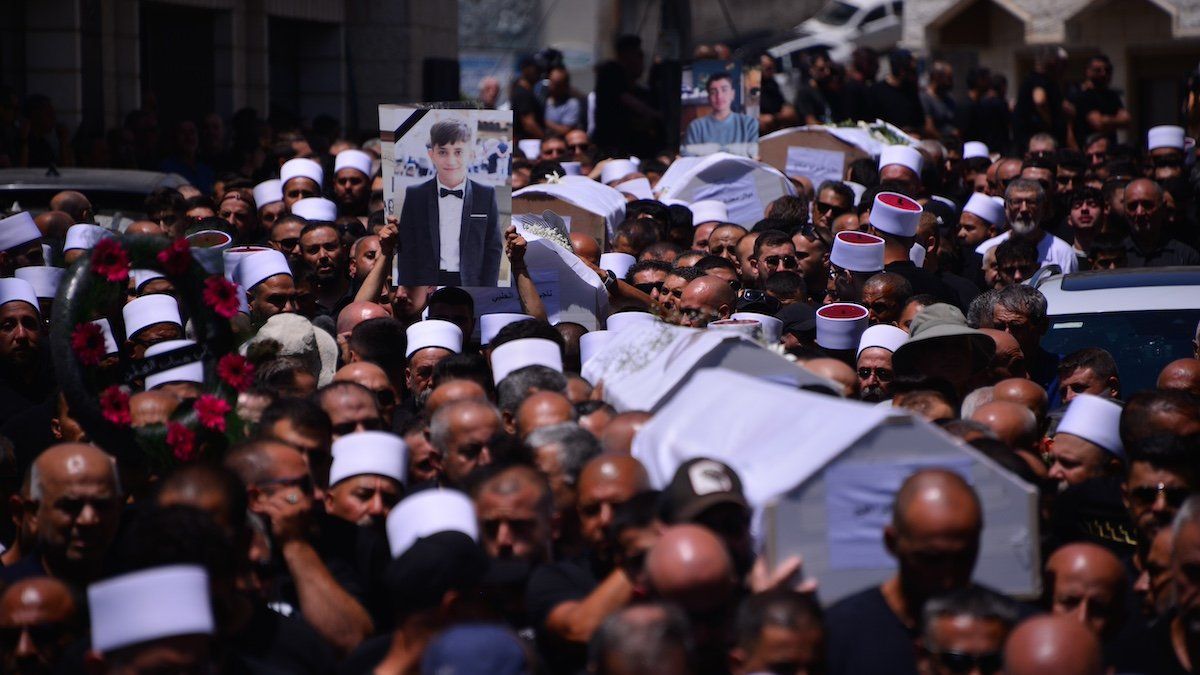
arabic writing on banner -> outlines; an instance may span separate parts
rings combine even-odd
[[[749,227],[762,218],[765,208],[759,196],[753,172],[748,171],[726,182],[702,184],[693,190],[688,201],[717,200],[726,204],[729,221]]]
[[[806,177],[812,181],[814,187],[819,186],[825,180],[842,181],[844,173],[844,153],[840,151],[835,151],[798,146],[789,146],[787,150],[785,169],[785,174],[792,177]]]

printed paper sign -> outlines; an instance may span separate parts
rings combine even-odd
[[[842,181],[844,174],[844,153],[840,151],[834,151],[798,146],[787,147],[785,174],[792,177],[806,177],[812,181],[814,188],[819,186],[822,182],[827,180]]]
[[[727,182],[703,184],[691,192],[690,201],[716,200],[726,203],[729,221],[749,227],[763,218],[765,206],[759,198],[754,172],[747,172]]]

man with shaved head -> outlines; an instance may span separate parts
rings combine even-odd
[[[1125,600],[1129,585],[1125,568],[1119,559],[1107,549],[1091,543],[1073,543],[1062,547],[1053,553],[1045,565],[1045,581],[1051,613],[1072,617],[1090,630],[1101,642],[1108,642],[1116,636],[1126,618]]]
[[[65,443],[51,447],[38,456],[32,467],[29,505],[36,507],[37,543],[35,550],[15,565],[0,572],[0,582],[9,583],[33,576],[48,575],[58,578],[79,591],[98,576],[117,532],[122,502],[114,458],[94,446],[74,443]]]
[[[716,276],[706,275],[689,282],[684,289],[682,298],[679,303],[680,324],[687,327],[703,328],[713,321],[726,319],[736,310],[737,302],[736,292],[727,282]]]
[[[708,528],[698,525],[682,524],[666,528],[646,556],[645,572],[650,591],[659,598],[680,606],[689,617],[694,635],[703,660],[724,658],[726,650],[724,639],[738,600],[739,584],[734,565],[722,540]]]
[[[338,370],[333,377],[333,382],[355,382],[374,392],[385,427],[390,427],[393,423],[393,418],[396,412],[399,401],[399,395],[386,373],[381,367],[371,362],[361,361],[347,364]]]
[[[904,308],[913,294],[912,284],[904,277],[892,272],[881,272],[869,278],[864,284],[862,291],[862,305],[869,310],[869,321],[871,325],[881,324],[898,325]]]
[[[1163,368],[1158,377],[1156,385],[1159,390],[1168,390],[1183,391],[1200,398],[1200,359],[1191,358],[1189,359],[1180,359],[1173,361]]]
[[[67,646],[77,637],[76,604],[70,588],[59,580],[49,577],[31,577],[18,582],[7,588],[0,597],[0,631],[5,637],[0,646],[0,670],[9,675],[36,675],[52,672]]]
[[[1037,455],[1039,438],[1036,418],[1033,413],[1023,406],[1012,401],[994,401],[980,406],[971,417],[974,421],[980,422],[991,428],[998,438],[1016,452],[1023,452]]]
[[[582,260],[598,268],[601,254],[601,250],[596,240],[589,235],[579,232],[571,232],[569,236],[571,245],[574,253]]]
[[[66,231],[76,223],[67,212],[51,210],[41,213],[34,217],[34,221],[45,239],[57,242],[61,246],[65,239]]]
[[[392,316],[389,310],[384,306],[374,302],[357,301],[347,304],[337,315],[336,330],[338,335],[348,337],[356,325],[370,319]]]
[[[524,438],[537,429],[566,422],[573,422],[577,420],[577,414],[574,407],[566,396],[557,392],[545,391],[539,391],[531,395],[518,407],[516,415],[516,429],[518,437]]]
[[[631,451],[633,440],[637,433],[652,417],[650,413],[643,411],[627,411],[613,416],[605,426],[599,438],[604,451],[609,454],[622,455],[629,455]]]
[[[832,381],[841,386],[843,397],[850,399],[857,398],[859,390],[859,382],[856,371],[849,365],[838,359],[823,357],[803,361],[802,366],[814,374]]]
[[[629,603],[633,596],[633,582],[614,562],[606,534],[612,522],[614,509],[650,487],[647,473],[638,460],[625,456],[601,455],[586,463],[579,477],[577,509],[581,536],[588,549],[583,555],[542,566],[533,573],[526,590],[526,607],[538,632],[548,664],[554,672],[573,672],[584,665],[586,643],[608,615]]]
[[[442,459],[443,477],[448,484],[454,486],[462,486],[468,474],[477,467],[489,465],[493,460],[492,448],[498,434],[504,430],[499,411],[487,401],[475,400],[466,400],[449,404],[441,408],[432,417],[430,423],[430,439],[433,446],[440,454]]]
[[[1128,183],[1125,188],[1123,200],[1126,220],[1129,224],[1129,235],[1124,241],[1129,267],[1146,267],[1200,265],[1200,256],[1195,249],[1171,237],[1165,230],[1166,209],[1164,205],[1164,191],[1158,183],[1145,178],[1138,178]]]
[[[982,510],[976,493],[958,474],[942,469],[927,469],[913,474],[900,485],[893,503],[892,521],[883,531],[884,545],[897,562],[897,572],[882,584],[845,598],[832,606],[826,616],[829,633],[829,671],[830,675],[882,673],[914,675],[917,671],[915,643],[919,636],[921,611],[924,604],[932,596],[969,587],[978,552],[982,522]],[[870,649],[864,648],[864,636],[870,636]]]
[[[1019,344],[1013,336],[1007,332],[989,328],[980,328],[979,330],[993,339],[996,344],[996,351],[991,361],[987,379],[996,382],[1010,378],[1023,378],[1026,374],[1023,353]]]
[[[1039,429],[1043,427],[1048,405],[1048,396],[1044,389],[1032,381],[1021,377],[1014,377],[998,381],[993,388],[993,396],[995,401],[1006,401],[1016,403],[1029,409],[1036,417]]]
[[[1009,638],[1004,649],[1005,675],[1100,675],[1105,672],[1099,640],[1079,622],[1069,617],[1044,615],[1032,618],[1019,625]]]
[[[85,195],[77,191],[65,190],[54,195],[49,202],[50,210],[66,212],[70,217],[73,224],[86,223],[91,223],[94,214],[92,205]]]
[[[480,476],[473,476],[471,495],[479,522],[481,542],[489,557],[502,560],[517,560],[533,565],[546,563],[552,558],[554,497],[546,477],[532,467],[524,465],[513,465],[493,471],[483,470]]]

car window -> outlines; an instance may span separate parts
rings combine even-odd
[[[1121,395],[1124,400],[1137,391],[1155,388],[1158,373],[1166,364],[1176,359],[1192,356],[1191,342],[1200,314],[1199,310],[1105,312],[1101,314],[1058,315],[1049,317],[1049,329],[1042,341],[1042,348],[1054,354],[1064,356],[1085,347],[1100,347],[1111,353],[1117,363],[1121,386]]]
[[[868,12],[860,24],[860,26],[868,24],[879,20],[885,17],[887,12],[887,5],[882,5]]]

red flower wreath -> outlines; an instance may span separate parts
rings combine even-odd
[[[244,357],[236,353],[230,353],[222,357],[218,362],[217,371],[219,377],[229,386],[239,392],[244,391],[252,385],[254,380],[254,366]]]
[[[131,425],[130,395],[118,386],[113,385],[100,392],[99,401],[104,418],[113,424],[120,426],[127,426]]]
[[[110,238],[103,238],[95,246],[91,256],[92,269],[94,273],[110,282],[125,282],[128,278],[130,261],[127,253],[117,240]]]
[[[195,433],[184,425],[177,422],[172,421],[167,424],[166,441],[176,459],[182,462],[188,462],[194,459],[196,455],[195,440]]]
[[[99,326],[89,322],[84,322],[77,325],[71,334],[71,346],[81,364],[85,366],[94,366],[99,364],[106,355],[105,341],[103,332]]]
[[[221,432],[226,431],[226,420],[225,415],[230,412],[231,408],[230,404],[224,400],[208,394],[199,396],[194,407],[201,425],[209,429]]]
[[[185,238],[180,238],[158,253],[156,258],[168,276],[177,277],[184,275],[193,262],[189,243]]]
[[[219,315],[227,319],[234,317],[239,312],[240,304],[237,296],[238,290],[236,286],[221,276],[211,276],[205,280],[205,287],[203,293],[203,301],[212,308]]]

